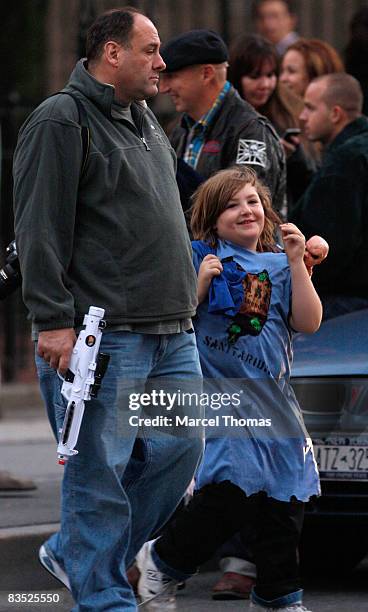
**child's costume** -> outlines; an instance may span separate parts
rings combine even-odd
[[[243,489],[247,495],[263,491],[276,500],[288,502],[292,497],[305,502],[313,495],[320,493],[319,479],[311,442],[305,427],[299,406],[289,382],[292,353],[291,345],[292,331],[288,322],[291,300],[291,284],[290,271],[286,254],[268,252],[264,253],[249,251],[227,241],[220,241],[216,250],[201,241],[193,241],[194,262],[197,272],[204,257],[211,252],[222,261],[224,270],[220,276],[213,278],[207,299],[200,305],[194,322],[206,390],[209,394],[222,393],[221,409],[208,408],[206,417],[220,416],[215,427],[206,428],[206,448],[203,462],[197,475],[197,487],[228,480]]]
[[[251,594],[253,609],[307,610],[301,604],[303,592],[300,584],[297,548],[303,523],[304,501],[320,492],[318,476],[311,443],[305,428],[300,409],[289,383],[292,331],[288,323],[291,293],[291,280],[287,257],[282,253],[261,253],[248,251],[226,241],[220,241],[217,249],[211,249],[205,242],[197,241],[193,243],[195,266],[198,272],[202,259],[209,253],[217,255],[223,264],[224,272],[212,279],[207,299],[199,307],[194,321],[205,384],[203,396],[207,404],[207,417],[214,421],[206,429],[206,450],[196,481],[198,490],[188,505],[166,526],[160,538],[153,543],[146,543],[137,563],[147,585],[147,593],[160,593],[171,580],[185,580],[225,542],[246,525],[255,525],[254,553],[257,570],[257,583]]]

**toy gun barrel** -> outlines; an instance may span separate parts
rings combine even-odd
[[[68,457],[76,454],[79,452],[74,448],[77,442],[81,424],[82,422],[84,411],[84,401],[82,400],[77,403],[74,401],[69,402],[66,411],[57,450],[58,456],[58,461],[60,465],[64,465]]]
[[[103,309],[91,306],[88,313],[84,318],[85,328],[79,333],[62,387],[61,393],[68,401],[63,424],[60,435],[57,451],[60,465],[64,465],[68,458],[78,453],[76,446],[83,417],[85,405],[85,401],[97,396],[102,380],[107,368],[110,356],[99,352],[102,332],[106,325],[102,318],[105,314]]]

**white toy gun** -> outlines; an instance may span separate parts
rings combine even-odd
[[[79,334],[73,350],[69,366],[62,385],[61,392],[68,402],[57,449],[59,464],[64,466],[69,457],[77,454],[76,446],[84,412],[85,401],[96,397],[100,388],[102,379],[106,371],[110,356],[99,351],[102,334],[102,330],[106,327],[106,323],[103,319],[104,309],[91,306],[88,313],[84,317],[83,323],[86,327]]]

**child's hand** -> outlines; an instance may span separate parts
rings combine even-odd
[[[199,281],[203,279],[204,282],[208,282],[208,286],[214,276],[220,275],[223,270],[223,267],[219,258],[214,255],[210,254],[205,256],[200,266],[199,270],[198,279]]]
[[[304,262],[305,246],[305,238],[301,231],[291,222],[280,225],[285,251],[287,255],[290,269],[292,293],[290,324],[295,331],[306,333],[314,333],[320,326],[322,315],[322,308],[320,300],[314,288],[310,278],[310,274]]]
[[[289,262],[293,263],[303,259],[305,251],[305,238],[301,231],[292,223],[285,223],[280,225],[280,228],[285,251],[287,255]]]
[[[223,270],[221,262],[217,256],[210,254],[205,256],[200,266],[198,276],[198,300],[200,304],[203,301],[207,295],[210,284],[213,277],[220,275]]]

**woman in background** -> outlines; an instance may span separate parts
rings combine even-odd
[[[287,128],[299,126],[298,116],[302,109],[302,105],[300,99],[290,92],[288,88],[278,83],[279,67],[279,58],[273,45],[259,35],[241,35],[230,48],[229,67],[229,79],[238,91],[241,97],[254,107],[259,113],[267,117],[281,136]]]
[[[281,61],[280,84],[287,88],[289,92],[298,98],[303,107],[303,97],[310,82],[316,77],[335,72],[344,72],[344,64],[337,51],[327,42],[317,39],[301,38],[288,48]],[[320,161],[321,150],[318,143],[311,143],[302,138],[294,137],[288,142],[283,144],[287,156],[289,177],[288,183],[290,207],[302,196],[310,181]],[[307,163],[300,154],[300,142],[302,142],[308,158],[314,162],[314,166]]]
[[[287,50],[282,59],[281,65],[280,82],[296,95],[302,98],[310,82],[316,77],[331,73],[344,71],[344,64],[337,51],[328,43],[318,39],[312,39],[302,38],[291,45]]]
[[[301,127],[298,118],[303,108],[303,100],[278,80],[280,61],[273,45],[259,35],[242,35],[234,43],[230,49],[229,62],[229,79],[242,97],[260,113],[269,119],[282,139],[287,129]],[[315,171],[317,155],[315,148],[302,137],[297,140],[291,140],[292,145],[282,140],[287,158],[287,187],[288,207],[292,206],[302,194],[311,174]]]

